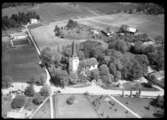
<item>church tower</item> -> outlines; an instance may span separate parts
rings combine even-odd
[[[72,55],[69,60],[69,72],[71,72],[76,73],[78,69],[79,63],[79,59],[77,55],[76,46],[75,40],[73,40],[72,47]]]

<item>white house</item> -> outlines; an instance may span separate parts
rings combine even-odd
[[[133,27],[129,27],[131,26],[127,27],[127,31],[132,33],[136,33],[137,31],[137,29]]]
[[[33,18],[31,19],[30,20],[30,24],[35,24],[39,23],[38,19]]]

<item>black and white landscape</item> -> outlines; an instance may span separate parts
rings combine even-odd
[[[132,3],[128,2],[90,3],[83,2],[59,3],[19,3],[15,2],[11,3],[6,3],[2,4],[2,71],[2,117],[5,118],[92,118],[159,118],[164,117],[164,34],[164,9],[162,5],[151,3]]]

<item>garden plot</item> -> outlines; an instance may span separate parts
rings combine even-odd
[[[38,78],[42,73],[45,77],[46,75],[46,74],[44,70],[42,70],[38,64],[39,59],[36,52],[34,47],[29,45],[27,46],[23,46],[14,48],[10,48],[9,46],[9,42],[3,42],[2,47],[2,76],[7,76],[7,75],[11,76],[14,80],[16,82],[25,82],[31,78],[33,75],[36,78]]]

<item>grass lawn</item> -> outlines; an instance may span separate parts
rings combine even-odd
[[[98,116],[96,112],[92,107],[92,106],[89,102],[85,97],[84,95],[78,94],[74,94],[75,98],[75,100],[73,104],[72,105],[68,105],[66,102],[67,98],[71,96],[71,94],[57,94],[54,99],[55,105],[55,111],[54,116],[57,118],[98,118]]]
[[[159,110],[162,111],[163,111],[162,109],[155,107],[151,105],[150,106],[148,110],[147,107],[152,99],[142,98],[127,98],[129,97],[124,98],[120,97],[116,97],[116,99],[117,99],[128,107],[135,112],[141,116],[141,117],[146,118],[153,118],[156,116],[153,116],[153,112],[154,113]]]
[[[97,102],[95,106],[94,104],[94,106],[101,118],[135,118],[135,116],[129,112],[117,103],[111,99],[110,98],[110,103],[107,101],[105,101],[106,96],[101,96],[103,97],[95,95],[88,95],[87,97],[92,104],[93,104],[93,100],[94,102],[97,98],[97,101],[95,102]],[[98,103],[99,101],[99,105]],[[101,100],[100,98],[101,97]]]
[[[38,112],[31,118],[50,118],[50,111],[51,113],[50,108],[50,103],[49,98],[45,103],[39,110],[40,111],[36,111]]]
[[[17,48],[11,48],[9,47],[9,43],[7,40],[6,42],[2,42],[2,77],[5,76],[9,75],[10,76],[14,79],[15,82],[25,82],[31,78],[33,76],[38,79],[40,74],[44,74],[44,76],[46,76],[45,71],[41,69],[39,65],[38,64],[39,59],[37,55],[36,51],[34,47],[29,45],[16,47]]]

